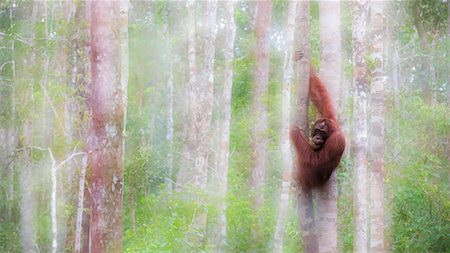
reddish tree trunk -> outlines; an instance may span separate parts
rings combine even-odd
[[[122,212],[123,190],[123,136],[125,107],[124,94],[125,90],[121,83],[120,33],[118,24],[119,10],[119,2],[111,1],[92,1],[91,6],[91,59],[92,81],[90,88],[90,96],[88,101],[92,117],[88,137],[88,149],[90,156],[89,162],[91,173],[89,180],[91,197],[90,202],[91,211],[90,230],[90,252],[122,252]]]

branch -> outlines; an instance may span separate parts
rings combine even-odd
[[[88,153],[84,152],[78,152],[76,153],[72,153],[68,158],[63,161],[58,165],[57,164],[56,169],[60,169],[58,168],[60,167],[71,160],[72,159],[76,156],[80,155],[84,155]]]

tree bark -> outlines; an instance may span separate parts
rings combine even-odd
[[[251,174],[250,185],[258,193],[255,199],[255,207],[260,208],[263,206],[264,198],[262,190],[264,183],[266,164],[267,143],[268,141],[267,136],[268,126],[266,97],[268,94],[269,72],[269,67],[270,39],[269,35],[271,23],[271,17],[272,3],[267,0],[256,2],[257,13],[256,18],[255,36],[256,40],[255,57],[254,81],[253,98],[253,109],[255,122],[252,131],[253,161],[254,161]]]
[[[217,167],[216,171],[212,173],[211,181],[219,200],[218,208],[219,212],[218,217],[212,227],[211,238],[216,246],[215,252],[226,252],[226,236],[227,232],[226,211],[226,197],[228,182],[227,178],[228,174],[229,160],[230,129],[231,117],[231,103],[233,72],[233,67],[234,51],[236,27],[234,15],[235,3],[234,1],[227,1],[222,3],[224,4],[225,41],[224,56],[225,54],[224,82],[221,100],[221,109],[219,117],[219,145]]]
[[[274,240],[273,253],[281,253],[283,248],[283,243],[286,220],[288,213],[289,196],[292,168],[292,158],[289,134],[291,107],[291,86],[293,79],[293,64],[295,32],[295,23],[297,7],[297,1],[290,1],[288,5],[287,22],[286,26],[287,30],[286,47],[284,59],[283,72],[282,103],[282,120],[280,147],[283,159],[283,175],[280,192],[278,215],[274,235]]]
[[[341,51],[340,1],[319,1],[319,12],[321,63],[320,74],[333,100],[334,108],[339,108],[339,99],[341,83]],[[337,180],[337,171],[335,170],[326,184],[317,193],[317,198],[318,230],[319,252],[324,253],[328,253],[337,252],[337,199],[338,195]]]
[[[251,138],[253,153],[252,159],[253,161],[249,185],[253,189],[254,197],[254,206],[255,210],[260,210],[264,204],[264,194],[263,190],[265,179],[266,163],[268,139],[268,107],[267,102],[269,75],[270,34],[272,2],[267,0],[256,2],[255,33],[255,65],[253,73],[253,100],[252,104],[253,108],[253,117],[254,121],[251,132]],[[262,241],[262,228],[263,220],[261,215],[257,215],[258,221],[253,231],[253,239],[256,241]]]
[[[199,3],[192,1],[187,1],[188,45],[189,79],[187,86],[188,108],[188,116],[186,128],[186,138],[184,150],[184,167],[180,169],[177,179],[177,190],[180,191],[192,187],[203,192],[206,190],[207,183],[208,161],[210,142],[210,135],[213,105],[215,49],[216,25],[217,1],[216,0]],[[195,245],[199,246],[203,241],[206,228],[206,209],[201,205],[197,211],[191,226],[197,233],[190,234]],[[196,26],[196,10],[197,4],[203,4],[204,10],[200,25]],[[197,44],[202,44],[202,50],[196,50]],[[196,38],[197,33],[199,36],[203,40],[197,41]]]
[[[194,138],[196,133],[192,133],[192,124],[195,120],[195,114],[196,108],[195,106],[196,90],[200,88],[195,88],[197,83],[197,63],[196,40],[196,6],[195,1],[191,0],[186,2],[187,14],[186,22],[187,24],[187,40],[188,76],[188,82],[185,89],[187,97],[186,104],[187,109],[185,114],[186,120],[184,126],[184,136],[185,142],[183,154],[183,160],[182,164],[186,166],[181,167],[177,176],[177,191],[182,191],[184,187],[190,183],[195,186],[200,186],[202,181],[206,181],[206,176],[202,176],[203,172],[199,171],[196,173],[195,165],[193,162],[193,158],[190,153],[194,148],[195,142]],[[191,174],[194,178],[190,180]]]
[[[354,113],[355,145],[354,168],[354,221],[355,225],[354,246],[354,252],[359,253],[363,253],[368,252],[367,210],[368,212],[367,200],[368,196],[367,191],[367,153],[368,149],[367,108],[368,86],[367,69],[365,60],[366,52],[365,44],[366,42],[366,34],[367,26],[366,21],[368,13],[368,0],[361,0],[353,3],[352,15],[353,17],[353,30],[352,34],[353,40],[353,56],[354,78],[355,92]]]
[[[372,57],[375,61],[375,68],[371,74],[371,121],[370,166],[370,206],[369,227],[370,241],[369,248],[370,252],[375,252],[380,253],[385,252],[384,243],[384,146],[385,126],[384,117],[385,111],[384,107],[385,99],[385,95],[384,88],[385,84],[384,61],[383,57],[384,49],[384,23],[383,2],[371,2],[371,49]]]
[[[77,211],[75,227],[75,239],[74,252],[76,253],[80,253],[82,248],[82,231],[83,217],[85,198],[85,181],[86,177],[87,161],[87,154],[82,160],[82,165],[79,178],[78,203],[77,201]],[[86,252],[88,251],[84,251],[82,252]],[[87,231],[86,234],[88,234]]]
[[[167,174],[165,182],[166,191],[171,194],[173,190],[173,138],[174,132],[173,111],[174,105],[173,101],[174,97],[174,86],[173,63],[174,59],[173,59],[170,33],[169,24],[169,10],[167,4],[165,7],[165,14],[164,18],[165,20],[164,27],[165,39],[167,44],[166,49],[169,61],[168,71],[168,75],[166,88],[167,96],[167,101],[166,108],[167,106],[166,125],[166,131],[167,153],[166,157],[167,161]]]
[[[89,164],[91,171],[89,182],[91,197],[90,248],[90,252],[122,252],[122,213],[123,191],[123,164],[125,116],[126,106],[126,76],[122,76],[126,73],[127,62],[123,47],[124,40],[121,27],[122,17],[120,2],[110,1],[91,1],[91,58],[92,80],[88,102],[91,114],[91,120],[87,147],[89,154]]]
[[[310,11],[310,1],[300,1],[297,5],[297,19],[296,23],[298,24],[297,33],[297,42],[300,49],[304,54],[303,58],[298,62],[297,78],[296,103],[294,121],[294,125],[299,127],[308,133],[308,116],[309,94],[309,83],[311,51],[311,47],[310,36],[311,32]],[[316,224],[313,206],[313,201],[311,192],[304,192],[301,187],[297,186],[298,191],[297,196],[299,217],[302,231],[303,245],[303,251],[306,253],[313,253],[318,252],[318,244],[316,230]],[[294,169],[297,170],[295,162]]]
[[[448,10],[447,29],[447,52],[448,54],[446,55],[450,55],[450,1],[447,1],[448,5]],[[447,86],[447,106],[450,110],[450,65],[448,65],[448,69]],[[450,131],[447,136],[447,156],[448,164],[450,164]],[[450,193],[450,167],[449,165],[448,175],[449,195]]]
[[[420,81],[422,84],[422,90],[424,101],[430,105],[432,98],[430,84],[428,80],[430,76],[426,72],[431,70],[431,66],[430,61],[428,54],[429,52],[429,48],[426,36],[427,35],[425,29],[423,25],[424,21],[422,17],[420,8],[418,0],[414,4],[413,9],[414,13],[413,17],[414,25],[416,29],[420,42],[420,47],[424,54],[422,57],[422,61],[420,71],[421,80]]]

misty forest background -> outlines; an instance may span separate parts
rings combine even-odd
[[[0,252],[450,252],[449,162],[450,158],[450,33],[449,2],[444,0],[378,1],[125,1],[36,1],[2,0],[0,7]],[[311,62],[332,95],[342,129],[347,137],[347,146],[339,168],[325,187],[309,195],[300,191],[290,179],[294,158],[288,137],[289,126],[297,124],[306,130],[315,118],[314,108],[307,103],[309,66]],[[298,49],[306,56],[296,63],[292,57]]]

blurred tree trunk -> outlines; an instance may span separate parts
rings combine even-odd
[[[274,240],[273,253],[281,253],[283,248],[283,243],[286,221],[288,213],[289,201],[289,196],[292,168],[292,158],[289,134],[291,107],[291,85],[293,81],[293,66],[295,31],[295,25],[297,1],[289,1],[288,6],[286,27],[287,31],[286,46],[284,58],[283,73],[282,102],[282,110],[280,146],[283,160],[283,174],[280,192],[278,216],[276,221],[276,225],[274,235]]]
[[[71,43],[69,48],[70,54],[68,61],[71,68],[67,70],[68,74],[69,92],[67,96],[64,111],[64,124],[66,139],[66,143],[68,147],[67,158],[72,152],[71,148],[75,140],[84,140],[88,127],[83,116],[83,112],[87,110],[85,100],[86,100],[85,93],[86,85],[90,79],[90,65],[88,61],[88,55],[87,42],[88,38],[80,38],[79,35],[85,33],[89,33],[89,29],[84,23],[87,12],[87,2],[79,2],[75,3],[69,1],[64,3],[64,17],[70,22],[70,26],[73,27],[70,36]],[[66,219],[67,225],[62,228],[67,230],[64,249],[75,247],[75,252],[80,252],[81,246],[82,216],[84,211],[87,213],[88,206],[84,209],[83,204],[85,197],[85,192],[86,158],[82,158],[82,162],[68,162],[67,175],[69,182],[74,182],[73,186],[69,187],[62,185],[62,190],[65,194],[67,201],[77,207],[74,216],[70,213]],[[83,234],[89,238],[89,232]],[[88,238],[84,241],[88,242]],[[76,175],[79,178],[75,179]]]
[[[310,1],[300,1],[297,5],[297,18],[296,23],[298,24],[297,33],[297,41],[300,51],[305,54],[298,64],[297,76],[296,103],[294,121],[294,125],[299,127],[304,130],[305,133],[309,133],[308,126],[309,84],[309,78],[311,65],[311,47],[310,36],[311,32],[310,9]],[[297,196],[299,217],[302,231],[303,241],[303,252],[308,253],[314,253],[318,252],[318,246],[316,226],[316,222],[314,212],[313,201],[311,192],[304,192],[300,186],[297,186],[298,191]],[[294,170],[298,164],[294,163]]]
[[[447,29],[447,55],[450,55],[450,1],[447,1],[448,5],[448,10]],[[447,91],[447,106],[449,110],[450,108],[450,63],[448,66]],[[450,133],[449,131],[447,138],[447,156],[448,164],[450,164]],[[449,193],[450,191],[450,165],[448,171],[449,175],[448,179],[449,183]]]
[[[269,64],[270,42],[269,34],[271,22],[271,11],[272,5],[270,1],[265,0],[256,3],[257,12],[255,24],[255,35],[256,39],[254,79],[253,100],[253,111],[255,115],[255,123],[252,130],[252,143],[254,152],[253,157],[254,162],[251,175],[250,184],[252,187],[260,193],[255,199],[256,207],[262,207],[264,201],[264,197],[262,193],[262,189],[264,181],[266,165],[267,137],[268,122],[267,121],[267,104],[265,98],[268,92],[269,72]]]
[[[2,79],[0,97],[0,133],[0,166],[0,183],[2,186],[0,189],[0,195],[4,201],[0,207],[0,211],[2,218],[2,228],[10,233],[9,240],[3,240],[2,250],[14,252],[15,246],[19,244],[16,240],[17,238],[17,213],[14,207],[19,199],[15,195],[15,189],[14,184],[16,175],[15,174],[16,155],[15,151],[19,142],[16,103],[16,88],[17,84],[16,79],[16,59],[15,36],[14,32],[15,20],[15,8],[16,0],[2,6],[4,11],[9,17],[9,20],[4,20],[5,24],[9,21],[9,30],[8,35],[2,38],[4,57],[0,60]],[[5,39],[8,37],[12,39]]]
[[[371,120],[370,129],[371,135],[370,152],[370,198],[370,206],[369,227],[370,241],[369,248],[370,252],[381,253],[385,251],[384,244],[384,148],[385,144],[384,139],[385,133],[384,124],[385,126],[384,117],[385,111],[384,107],[385,101],[385,90],[384,55],[384,17],[384,6],[382,1],[371,2],[371,31],[370,38],[372,59],[374,59],[375,67],[371,74],[371,83],[370,87],[371,91]]]
[[[127,25],[122,17],[128,13],[120,7],[120,2],[102,2],[92,1],[91,6],[91,55],[92,77],[88,102],[91,113],[91,120],[87,148],[90,155],[89,164],[91,171],[89,178],[89,186],[91,195],[90,248],[90,252],[122,252],[122,217],[123,183],[124,122],[126,107],[126,86],[127,56],[123,48],[123,43],[128,43],[123,35],[121,26]]]
[[[188,67],[188,82],[186,86],[186,106],[187,108],[185,116],[186,119],[183,125],[185,143],[183,149],[183,160],[177,176],[177,186],[176,184],[177,191],[182,191],[190,183],[195,186],[200,187],[202,181],[206,181],[206,176],[201,176],[207,172],[197,171],[199,170],[203,170],[203,168],[195,168],[195,164],[191,153],[196,149],[191,145],[196,145],[194,138],[196,133],[191,131],[193,127],[192,123],[195,122],[195,118],[196,102],[196,96],[195,92],[200,88],[196,88],[198,76],[197,70],[196,33],[196,3],[192,0],[186,1],[187,14],[186,23],[187,27]],[[195,177],[191,180],[189,177]]]
[[[413,8],[414,8],[413,20],[420,42],[420,47],[422,51],[421,53],[423,54],[421,58],[420,76],[421,76],[420,82],[422,82],[422,90],[424,101],[429,104],[431,103],[432,97],[429,79],[429,75],[426,71],[431,71],[431,65],[430,60],[428,55],[429,53],[429,49],[428,42],[426,37],[427,35],[423,24],[424,22],[420,8],[419,1],[415,1]]]
[[[165,182],[166,191],[171,195],[173,188],[173,142],[174,128],[173,115],[174,103],[173,105],[174,87],[173,62],[174,61],[172,52],[171,39],[171,35],[169,25],[169,7],[167,2],[164,8],[165,13],[164,18],[164,23],[163,27],[165,36],[166,43],[166,49],[168,57],[168,73],[166,89],[167,95],[167,101],[166,130],[167,152],[166,158],[167,166],[167,174]]]
[[[368,247],[367,214],[368,210],[367,201],[367,154],[368,150],[367,109],[368,85],[367,69],[365,60],[366,54],[366,38],[368,7],[368,1],[362,0],[353,3],[352,13],[353,21],[352,19],[353,30],[352,34],[353,42],[353,60],[355,93],[354,112],[355,149],[354,164],[354,223],[355,227],[354,244],[354,252],[359,253],[364,253],[368,252]]]
[[[23,251],[32,253],[35,252],[39,252],[37,245],[37,204],[38,198],[36,192],[35,193],[37,184],[34,179],[36,172],[31,160],[32,152],[30,149],[26,149],[23,153],[23,168],[20,174],[20,185],[21,191],[20,206],[21,228],[20,230],[21,234],[21,243]],[[24,133],[23,137],[24,145],[28,147],[32,145],[33,125],[30,120],[26,120],[24,127]],[[29,98],[33,99],[33,94]]]
[[[253,109],[254,123],[251,129],[253,154],[252,160],[253,160],[250,182],[250,186],[254,191],[255,195],[254,200],[254,206],[255,210],[260,210],[264,204],[264,193],[263,189],[265,180],[266,161],[268,140],[268,109],[267,100],[269,79],[270,45],[270,32],[272,12],[272,5],[271,1],[265,0],[256,3],[255,31],[255,66],[253,74]],[[262,238],[262,217],[258,214],[258,221],[253,232],[254,241],[259,242]]]
[[[194,187],[202,192],[206,190],[207,182],[208,162],[210,134],[213,106],[215,48],[217,1],[213,0],[204,2],[187,1],[187,7],[188,15],[187,19],[188,29],[188,50],[189,72],[189,81],[187,86],[188,108],[188,117],[185,128],[187,133],[185,137],[184,158],[183,166],[179,171],[177,179],[177,190],[181,191],[190,187]],[[196,212],[196,216],[192,224],[192,230],[196,233],[191,233],[193,242],[197,247],[203,242],[206,225],[206,211],[203,205]],[[196,10],[199,3],[202,8],[202,14],[201,23],[197,27],[196,14]],[[201,44],[203,50],[196,50],[197,44]],[[197,34],[201,40],[196,42]],[[199,201],[200,204],[204,201]]]
[[[321,61],[320,75],[333,99],[334,108],[339,108],[339,99],[341,83],[341,48],[340,1],[319,1],[319,14]],[[337,199],[338,195],[337,182],[337,171],[335,170],[332,174],[328,182],[317,193],[318,238],[319,244],[319,252],[326,253],[337,252]]]
[[[32,151],[29,149],[24,149],[23,156],[21,167],[22,167],[19,178],[21,193],[19,207],[20,205],[20,231],[22,250],[31,253],[39,251],[37,243],[37,219],[38,204],[36,174],[36,169],[32,162]],[[28,85],[24,95],[20,100],[23,101],[24,105],[31,109],[24,116],[25,119],[23,125],[23,144],[25,148],[33,145],[33,137],[36,123],[29,115],[34,115],[36,106],[34,85]],[[33,2],[29,23],[31,23],[30,28],[35,30],[37,15],[40,3],[36,1]],[[28,57],[30,57],[30,66],[36,66],[36,52],[31,48]],[[35,32],[32,29],[30,32],[34,43]],[[34,83],[36,77],[32,76],[31,79]]]
[[[227,1],[223,2],[224,7],[224,22],[225,44],[224,53],[225,57],[224,80],[222,95],[220,101],[219,130],[219,145],[217,167],[216,171],[212,171],[211,184],[219,200],[218,205],[219,212],[218,217],[213,223],[211,231],[211,240],[217,247],[214,252],[226,252],[226,236],[227,232],[226,211],[226,197],[228,182],[229,153],[230,135],[231,111],[231,102],[233,75],[233,64],[236,27],[234,15],[235,3],[234,1]]]
[[[16,107],[16,84],[15,67],[16,63],[15,54],[14,23],[14,6],[17,2],[13,1],[7,5],[4,5],[4,10],[8,12],[9,19],[8,21],[10,30],[8,36],[12,39],[3,41],[4,51],[11,50],[5,54],[11,56],[6,59],[1,59],[0,62],[5,79],[2,81],[0,97],[0,117],[2,120],[0,123],[0,141],[3,145],[0,146],[0,184],[5,185],[0,190],[0,196],[6,196],[6,202],[4,206],[0,207],[0,213],[6,214],[5,218],[12,224],[14,193],[14,178],[15,150],[18,144],[18,127],[16,121],[17,114]],[[9,80],[7,84],[6,78]],[[6,178],[2,177],[6,174]]]

